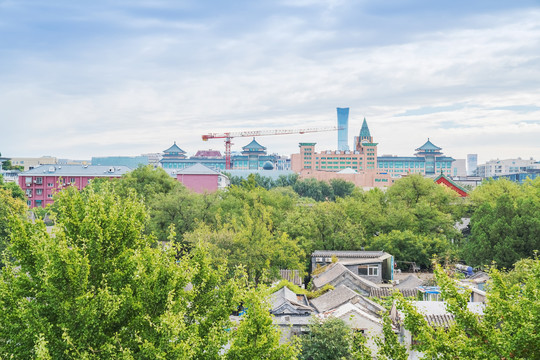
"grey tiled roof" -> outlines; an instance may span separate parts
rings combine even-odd
[[[378,298],[387,297],[392,295],[393,291],[398,291],[405,297],[412,297],[416,298],[418,292],[418,288],[411,289],[407,289],[387,288],[372,288],[369,295],[370,297],[374,297]]]
[[[363,283],[366,288],[377,287],[376,284],[357,275],[348,269],[341,263],[335,263],[327,266],[327,270],[320,274],[315,276],[312,281],[314,286],[317,288],[321,288],[325,285],[331,282],[340,276],[344,273],[346,273],[353,278],[359,283]]]
[[[405,278],[404,280],[400,281],[398,285],[396,285],[396,288],[403,289],[414,289],[418,287],[419,286],[423,285],[424,281],[412,274]]]
[[[197,163],[193,165],[180,170],[176,170],[176,174],[191,175],[215,175],[220,173],[200,163]]]
[[[299,274],[299,270],[280,269],[280,276],[284,279],[298,286],[302,286],[303,280],[300,276]]]
[[[64,177],[71,176],[77,177],[77,176],[110,177],[118,177],[133,170],[126,166],[115,166],[93,165],[42,165],[27,171],[20,174],[20,176],[60,176]]]
[[[382,251],[345,251],[323,250],[317,250],[312,253],[311,257],[331,257],[334,255],[339,258],[377,258],[386,254]]]
[[[344,285],[341,285],[336,288],[322,295],[317,298],[311,300],[312,305],[316,308],[317,311],[322,313],[335,308],[349,301],[353,298],[360,295],[355,292]]]
[[[451,325],[455,322],[455,318],[453,314],[449,313],[446,309],[446,302],[440,301],[414,301],[412,303],[416,308],[420,314],[422,314],[429,325],[437,327],[447,327]],[[481,303],[468,302],[467,305],[468,310],[477,315],[482,316],[484,313],[485,304]]]
[[[285,286],[275,292],[271,296],[271,308],[270,312],[273,313],[280,309],[284,305],[289,305],[297,311],[301,313],[309,313],[314,312],[312,308],[307,302],[304,295],[298,295]]]

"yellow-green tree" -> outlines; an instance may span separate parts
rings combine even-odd
[[[196,248],[187,256],[178,258],[175,246],[159,246],[144,231],[147,215],[144,204],[132,193],[118,195],[110,183],[103,183],[98,186],[90,186],[79,192],[73,188],[62,191],[55,200],[56,230],[50,235],[42,223],[32,224],[10,215],[12,242],[8,250],[11,257],[0,274],[0,358],[29,359],[36,357],[58,359],[218,359],[225,358],[227,345],[235,337],[228,329],[233,328],[229,316],[250,292],[245,285],[245,276],[241,270],[226,278],[223,267],[213,265],[203,248]],[[257,335],[266,339],[274,329],[269,328]]]

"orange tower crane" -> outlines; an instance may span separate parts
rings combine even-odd
[[[262,136],[279,135],[300,134],[316,132],[335,131],[341,129],[338,127],[327,127],[323,128],[317,128],[295,129],[273,130],[246,131],[236,132],[213,133],[202,135],[202,140],[207,141],[210,139],[217,139],[221,138],[225,139],[225,153],[226,169],[231,169],[231,152],[232,138],[237,137],[249,137]]]

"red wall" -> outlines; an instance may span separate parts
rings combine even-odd
[[[211,192],[217,191],[218,187],[218,174],[206,174],[202,175],[192,174],[177,174],[177,180],[181,182],[185,186],[189,189],[193,191],[198,193]]]
[[[95,177],[93,176],[56,176],[44,174],[43,175],[19,176],[19,185],[26,195],[27,190],[31,190],[31,197],[27,196],[27,200],[29,200],[31,208],[38,206],[44,207],[49,204],[53,204],[53,200],[52,196],[66,186],[74,186],[79,190],[80,190],[87,186],[89,181]],[[31,178],[31,181],[27,182],[25,178]],[[38,204],[40,200],[42,204]]]

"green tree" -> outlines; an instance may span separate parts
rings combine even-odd
[[[162,168],[154,168],[150,165],[142,166],[124,175],[121,180],[117,183],[120,194],[127,195],[131,190],[135,190],[138,195],[147,200],[151,200],[155,196],[159,194],[167,194],[171,192],[175,189],[184,186],[178,181],[172,177]]]
[[[351,330],[343,320],[332,317],[324,321],[314,318],[309,326],[309,333],[302,336],[300,343],[301,345],[301,353],[299,358],[305,360],[331,360],[348,359],[352,357],[353,349],[352,350],[353,339],[353,335]]]
[[[335,197],[340,197],[342,198],[351,195],[354,189],[355,189],[355,185],[353,183],[346,181],[342,179],[332,179],[331,181],[330,179],[330,184],[333,190]]]
[[[275,182],[275,186],[279,187],[283,187],[294,186],[294,184],[298,181],[299,175],[295,173],[294,174],[282,175],[281,175],[277,178]]]
[[[172,223],[176,231],[175,242],[182,243],[183,234],[194,230],[197,227],[199,222],[209,222],[214,220],[211,219],[212,207],[217,200],[216,194],[198,194],[191,191],[180,185],[168,193],[161,193],[157,194],[151,199],[147,201],[150,216],[149,223],[149,228],[159,241],[167,241],[169,237],[169,228]]]
[[[476,208],[472,215],[470,224],[471,230],[471,235],[463,248],[464,258],[472,265],[489,265],[492,261],[496,262],[497,266],[510,268],[519,259],[532,256],[534,251],[540,249],[540,198],[540,178],[522,185],[512,185],[505,181],[499,182],[489,182],[485,185],[488,190],[478,190],[482,193],[497,194],[495,199],[487,198],[479,201],[480,195],[476,196]],[[502,192],[501,189],[508,189],[508,192]]]
[[[27,208],[26,204],[21,199],[13,197],[11,191],[9,191],[0,187],[0,255],[2,254],[9,244],[13,225],[10,219],[16,217],[23,221],[25,217]],[[4,262],[3,258],[0,257],[0,268],[3,266]]]
[[[9,159],[7,160],[5,160],[2,164],[2,169],[7,170],[15,170],[24,171],[24,166],[18,165],[12,165],[11,160]]]
[[[257,283],[277,277],[279,270],[285,268],[303,270],[302,260],[305,255],[295,240],[290,238],[287,234],[275,230],[270,207],[256,201],[252,206],[245,204],[241,215],[233,217],[230,221],[220,222],[216,230],[212,230],[206,226],[185,235],[185,241],[190,244],[203,244],[208,247],[211,255],[217,262],[221,259],[227,259],[230,270],[239,265],[245,266],[250,279]]]
[[[26,201],[26,197],[24,192],[17,183],[13,182],[4,182],[3,177],[4,176],[0,175],[0,189],[4,189],[8,191],[13,198],[17,198],[21,200]]]
[[[431,264],[431,259],[436,255],[440,257],[447,257],[452,255],[452,246],[447,240],[415,233],[409,230],[402,231],[394,230],[392,232],[374,237],[368,243],[367,250],[380,250],[385,251],[393,255],[397,261],[398,266],[403,270],[407,269],[411,266],[406,263],[402,263],[399,261],[410,262],[414,262],[419,266],[423,268],[429,268]]]
[[[309,178],[304,180],[298,180],[293,186],[294,191],[302,197],[307,197],[311,198],[316,201],[334,200],[334,195],[332,187],[326,182],[317,180],[313,178]]]
[[[177,249],[173,246],[155,247],[152,238],[144,234],[146,215],[144,204],[132,193],[120,197],[110,184],[102,184],[98,192],[92,185],[79,192],[72,187],[62,191],[55,200],[56,230],[54,234],[49,234],[42,223],[26,223],[14,215],[9,217],[12,222],[12,241],[9,250],[14,260],[9,260],[0,275],[0,358],[27,359],[35,357],[61,359],[168,359],[172,358],[193,359],[218,359],[223,357],[225,346],[231,339],[227,331],[232,325],[228,317],[237,307],[245,293],[242,272],[224,279],[224,269],[211,264],[209,258],[202,249],[196,249],[187,256],[177,259]]]
[[[415,335],[418,342],[413,348],[423,353],[426,359],[514,359],[540,359],[540,324],[537,320],[540,315],[540,261],[536,257],[528,275],[521,283],[512,284],[506,281],[504,276],[495,267],[490,270],[491,282],[482,318],[467,309],[471,291],[461,289],[445,272],[439,265],[435,266],[435,275],[448,311],[455,317],[455,323],[446,328],[430,326],[423,317],[410,302],[400,298],[397,304],[404,314],[404,326]]]
[[[261,286],[257,290],[249,292],[244,298],[244,306],[246,309],[246,313],[235,330],[235,335],[232,341],[230,350],[227,352],[226,359],[231,360],[244,360],[258,359],[283,360],[296,359],[298,351],[297,347],[288,343],[280,344],[280,333],[273,323],[273,318],[269,311],[269,306],[265,299],[269,296],[268,290]]]

